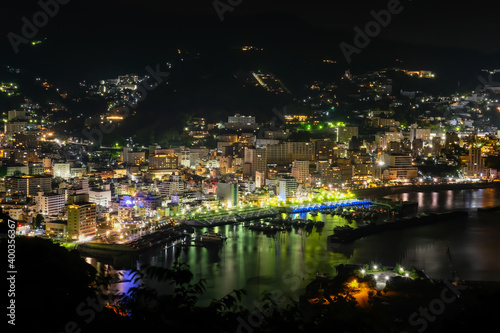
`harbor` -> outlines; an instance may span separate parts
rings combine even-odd
[[[340,232],[346,228],[351,228],[348,223],[355,227],[359,225],[359,230],[368,230],[365,226],[371,226],[382,220],[386,221],[394,216],[404,216],[415,212],[416,207],[413,203],[391,202],[379,202],[362,199],[350,199],[333,202],[293,206],[284,208],[265,209],[198,220],[180,220],[171,224],[164,224],[156,230],[131,240],[127,240],[116,243],[91,243],[79,244],[78,248],[83,255],[111,257],[115,255],[139,253],[152,247],[161,246],[167,248],[174,246],[203,246],[207,244],[212,245],[214,239],[221,240],[226,240],[228,236],[207,231],[217,227],[229,225],[241,225],[251,231],[260,232],[270,236],[283,232],[289,232],[301,230],[308,234],[315,230],[321,234],[326,222],[317,216],[337,216],[346,222],[336,229]],[[196,234],[194,230],[206,230],[203,235]]]
[[[113,261],[92,257],[86,259],[94,265],[108,264],[127,275],[128,270],[143,264],[167,268],[171,268],[176,262],[188,264],[195,280],[205,279],[208,284],[206,295],[200,300],[200,304],[208,304],[212,298],[223,297],[233,289],[246,288],[250,300],[259,298],[262,292],[278,289],[296,301],[319,270],[332,277],[337,275],[335,267],[341,264],[356,264],[374,261],[381,265],[391,266],[396,262],[408,267],[416,266],[432,279],[443,279],[449,277],[449,266],[446,254],[446,245],[452,249],[456,268],[467,281],[500,281],[500,272],[496,264],[499,232],[495,214],[488,214],[484,218],[477,215],[478,208],[500,206],[500,192],[496,189],[405,193],[383,197],[371,197],[370,209],[385,210],[378,217],[378,221],[401,218],[399,212],[412,216],[453,211],[468,211],[468,217],[463,221],[452,219],[445,223],[430,223],[417,227],[403,228],[370,234],[350,243],[328,243],[328,236],[334,234],[334,228],[349,225],[356,228],[363,220],[357,213],[366,212],[367,207],[344,207],[343,214],[315,211],[283,215],[284,219],[288,217],[297,223],[297,227],[292,226],[291,230],[271,233],[250,229],[246,226],[255,223],[272,224],[280,215],[252,221],[206,227],[194,227],[189,239],[193,240],[207,232],[215,232],[224,235],[228,238],[219,245],[206,245],[196,242],[184,242],[180,239],[172,244],[157,245],[135,252],[135,259],[128,265],[113,266]],[[321,229],[316,226],[308,230],[300,224],[308,220],[325,223]],[[470,250],[473,244],[482,244],[493,249],[480,248],[479,252]]]

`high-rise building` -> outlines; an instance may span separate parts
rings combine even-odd
[[[30,148],[40,148],[40,142],[38,136],[31,134],[14,133],[13,135],[14,147],[17,148],[23,149]]]
[[[266,147],[267,153],[267,163],[276,163],[278,164],[291,163],[295,160],[301,160],[314,161],[315,157],[315,142],[283,142],[283,143],[274,145],[270,145]]]
[[[164,196],[169,197],[175,194],[179,194],[180,195],[184,193],[184,182],[181,180],[170,180],[168,181],[164,181],[162,182],[157,185],[161,195]]]
[[[481,178],[485,176],[486,176],[486,171],[483,158],[481,155],[481,148],[475,147],[471,147],[469,150],[469,158],[467,166],[467,173],[468,177],[475,178]]]
[[[443,147],[441,137],[437,136],[432,138],[432,150],[435,155],[439,155]]]
[[[296,195],[296,193],[298,186],[297,181],[295,178],[291,177],[286,177],[279,179],[278,186],[278,196],[280,200],[285,200]]]
[[[246,175],[250,176],[253,180],[255,177],[255,173],[258,172],[263,173],[265,178],[267,170],[267,149],[249,148],[245,148],[244,155],[244,162],[247,166],[246,170]]]
[[[11,135],[15,133],[24,133],[26,130],[27,122],[9,122],[4,124],[4,131],[6,135]]]
[[[70,163],[54,163],[53,168],[53,173],[54,177],[69,178],[71,177]]]
[[[36,204],[36,211],[41,214],[47,216],[55,216],[64,208],[65,204],[65,195],[61,194],[51,193],[45,194],[42,192],[38,192],[36,197],[35,195],[34,200]]]
[[[291,172],[291,176],[295,178],[296,178],[298,183],[309,182],[310,180],[309,165],[309,161],[305,161],[295,160],[292,167]]]
[[[40,175],[37,176],[27,175],[16,177],[6,177],[5,184],[6,190],[12,194],[14,193],[18,193],[30,196],[34,196],[40,191],[47,193],[52,192],[52,176],[48,176]]]
[[[237,206],[238,204],[238,184],[236,183],[229,183],[219,182],[217,185],[216,196],[221,200],[227,201],[233,207]]]
[[[68,205],[68,237],[71,239],[81,239],[89,237],[92,237],[96,235],[96,203],[84,203],[72,204]]]
[[[349,126],[342,126],[338,127],[334,127],[334,141],[337,142],[344,143],[348,143],[351,138],[355,136],[358,137],[358,127],[353,126],[347,127]]]
[[[401,142],[397,141],[390,141],[392,142],[388,142],[387,147],[387,152],[392,153],[401,153]]]
[[[332,184],[334,181],[333,174],[333,170],[330,163],[327,161],[317,161],[316,164],[317,181],[321,182],[323,184]]]
[[[20,164],[15,164],[13,165],[8,165],[7,168],[7,176],[23,175],[27,175],[30,174],[28,165]]]
[[[239,114],[235,114],[234,116],[229,116],[228,118],[228,122],[224,125],[226,128],[233,129],[253,129],[257,127],[258,125],[254,116],[243,116]]]
[[[138,152],[134,152],[129,148],[125,147],[127,148],[123,148],[123,150],[120,154],[121,160],[123,164],[139,165],[145,163],[145,152],[143,151]]]
[[[414,139],[420,139],[423,141],[429,141],[430,139],[431,130],[426,128],[418,128],[418,124],[412,124],[410,128],[410,142],[413,142]]]
[[[418,154],[422,153],[423,149],[423,140],[418,138],[415,138],[412,142],[412,150],[414,154]]]
[[[328,139],[322,139],[324,140],[319,140],[315,141],[315,159],[319,161],[327,161],[331,164],[333,162],[334,156],[334,143]]]
[[[84,178],[77,178],[79,179],[74,179],[74,185],[75,189],[81,189],[81,191],[76,191],[79,193],[89,193],[89,183],[88,179]]]
[[[406,180],[416,178],[418,175],[418,168],[412,165],[412,157],[408,155],[402,154],[383,154],[379,161],[388,169],[386,169],[389,180]]]
[[[14,120],[18,119],[16,120],[26,119],[26,111],[9,110],[8,113],[8,121]]]
[[[255,182],[256,188],[259,188],[265,185],[265,182],[266,178],[262,172],[256,171],[255,176]]]
[[[149,169],[176,169],[178,166],[178,156],[174,154],[156,154],[154,155],[153,155],[148,158],[149,164]]]
[[[89,197],[89,202],[94,203],[98,206],[105,208],[109,208],[111,204],[111,190],[107,189],[92,189],[88,191]]]

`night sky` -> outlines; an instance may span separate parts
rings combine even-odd
[[[146,64],[166,61],[179,48],[218,58],[221,50],[248,44],[265,47],[288,57],[304,51],[309,53],[302,56],[305,61],[326,57],[339,59],[343,68],[350,66],[344,60],[339,44],[343,42],[353,44],[355,26],[364,30],[367,23],[374,20],[371,12],[385,10],[392,1],[295,1],[229,0],[233,4],[232,10],[223,12],[223,22],[214,7],[214,0],[163,2],[148,0],[137,1],[121,0],[58,0],[68,3],[59,6],[58,13],[49,19],[29,41],[42,40],[42,44],[35,46],[20,44],[16,54],[7,36],[10,32],[22,36],[23,16],[31,22],[41,7],[36,0],[21,0],[4,4],[0,25],[3,37],[1,41],[0,64],[22,67],[33,74],[68,82],[76,82],[83,79],[94,80],[142,70]],[[497,41],[500,31],[491,2],[479,0],[470,5],[456,2],[423,0],[415,1],[404,0],[400,2],[401,12],[392,16],[388,25],[372,38],[369,47],[363,50],[362,57],[355,56],[351,69],[365,70],[394,65],[402,57],[406,63],[402,66],[435,70],[442,69],[448,73],[465,72],[474,79],[481,68],[496,68],[500,55],[500,45]],[[219,0],[219,4],[231,4],[226,0]]]
[[[86,32],[89,36],[106,34],[109,39],[118,38],[123,34],[133,31],[145,34],[174,30],[179,33],[195,28],[216,33],[229,22],[247,18],[259,18],[263,15],[290,16],[306,22],[315,27],[332,31],[343,31],[352,33],[355,26],[362,27],[372,19],[369,11],[385,9],[390,1],[385,0],[367,1],[290,1],[232,0],[235,5],[233,11],[224,12],[225,21],[221,22],[214,8],[213,0],[170,1],[86,0],[72,0],[61,6],[59,13],[51,19],[46,27],[41,28],[41,34],[50,36],[53,31],[80,34]],[[491,1],[481,0],[472,2],[415,0],[404,0],[400,2],[403,9],[401,13],[393,16],[388,27],[384,28],[377,38],[413,43],[420,45],[437,45],[476,50],[489,53],[500,51],[500,43],[496,42],[500,33],[500,28],[497,22],[498,17]],[[18,32],[21,27],[23,15],[29,18],[41,8],[35,0],[20,0],[3,3],[2,16],[2,32],[5,36],[9,31]],[[9,45],[8,38],[2,38],[3,48]],[[92,44],[92,37],[86,43]],[[219,0],[223,3],[228,0]]]

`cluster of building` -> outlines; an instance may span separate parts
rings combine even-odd
[[[156,144],[145,147],[130,142],[126,147],[112,147],[90,152],[86,142],[50,131],[30,107],[8,111],[0,141],[1,180],[0,185],[1,208],[20,223],[20,230],[29,231],[42,216],[46,233],[77,239],[91,238],[128,223],[146,223],[172,218],[181,219],[216,213],[222,209],[262,207],[279,202],[300,202],[320,190],[337,191],[349,189],[421,182],[427,175],[420,170],[442,165],[455,170],[459,179],[498,179],[497,170],[489,166],[485,159],[499,154],[500,132],[484,114],[500,106],[487,90],[459,97],[435,97],[413,92],[401,92],[397,98],[392,95],[392,81],[382,71],[354,77],[347,71],[342,80],[359,92],[345,97],[348,101],[366,102],[387,99],[391,102],[388,109],[353,109],[351,121],[341,122],[328,121],[339,106],[336,84],[315,83],[308,88],[312,95],[303,100],[318,110],[309,114],[276,114],[275,118],[260,123],[253,115],[232,114],[225,122],[209,123],[204,117],[192,118],[183,130],[194,142],[193,146],[163,147]],[[118,103],[109,109],[134,96],[141,78],[130,75],[106,81],[88,89]],[[433,110],[420,112],[415,123],[405,124],[397,115],[398,107],[404,103],[409,110],[422,110],[422,104]],[[406,72],[421,78],[432,79],[432,72]],[[254,75],[270,87],[263,75]],[[203,146],[208,137],[214,144]]]
[[[44,132],[21,127],[13,133],[5,132],[2,158],[4,177],[0,185],[3,209],[28,225],[39,213],[43,216],[47,233],[62,234],[72,239],[93,237],[99,234],[98,223],[112,224],[145,222],[168,218],[207,213],[244,205],[265,206],[272,200],[288,201],[306,197],[318,189],[336,190],[375,186],[390,182],[408,183],[416,181],[419,176],[419,160],[428,159],[447,165],[460,163],[463,178],[483,179],[497,177],[497,172],[485,166],[485,156],[498,153],[500,131],[495,136],[452,132],[439,129],[421,128],[414,124],[405,129],[391,117],[391,111],[368,111],[365,115],[367,123],[377,130],[375,135],[360,135],[358,126],[340,123],[314,130],[322,137],[301,141],[289,141],[293,130],[284,128],[260,130],[266,125],[257,123],[255,117],[236,114],[220,126],[216,147],[184,147],[164,148],[154,145],[144,149],[126,147],[121,150],[118,159],[106,158],[85,163],[79,157],[86,153],[84,146],[50,140]],[[315,124],[319,120],[314,116],[287,115],[286,119]],[[196,126],[207,126],[203,118],[195,120]],[[459,154],[457,159],[449,158],[449,154]]]

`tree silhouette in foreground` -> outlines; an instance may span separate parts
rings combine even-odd
[[[102,275],[82,258],[76,250],[69,251],[47,239],[24,237],[16,237],[16,324],[15,331],[52,332],[107,332],[111,330],[119,332],[151,332],[208,330],[212,332],[274,332],[278,331],[295,332],[364,332],[417,331],[408,324],[408,316],[422,306],[428,306],[430,300],[440,295],[443,285],[437,282],[397,279],[389,284],[381,297],[370,296],[370,309],[359,307],[350,289],[345,287],[345,282],[351,277],[339,275],[332,282],[332,286],[323,297],[329,301],[326,305],[295,302],[285,297],[278,299],[269,294],[258,300],[259,308],[245,308],[240,304],[246,294],[244,290],[235,290],[220,299],[213,299],[208,306],[197,306],[198,299],[205,291],[205,281],[192,282],[193,276],[186,264],[177,264],[171,269],[149,266],[144,266],[132,272],[134,286],[126,294],[110,295],[108,287],[116,277]],[[487,288],[477,289],[470,293],[463,291],[463,298],[447,306],[446,311],[434,322],[430,323],[426,332],[438,332],[448,328],[472,328],[482,324],[485,328],[499,307],[496,301],[500,295],[499,285],[490,284]],[[411,290],[416,296],[412,298],[400,297],[397,303],[386,297],[386,291]],[[153,280],[168,284],[172,288],[165,294],[160,294],[146,283]],[[7,239],[3,238],[0,243],[5,244]],[[427,294],[423,298],[417,294]]]

